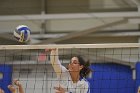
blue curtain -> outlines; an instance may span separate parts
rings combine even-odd
[[[93,75],[92,73],[92,78],[90,78],[88,79],[90,83],[91,93],[134,93],[135,91],[135,82],[132,78],[132,71],[129,66],[120,65],[116,64],[93,64],[92,66],[91,64],[91,69],[94,70]]]
[[[8,65],[0,65],[0,71],[1,75],[0,82],[0,86],[5,92],[6,93],[10,93],[9,89],[7,87],[10,83],[11,85],[12,71],[12,66]]]
[[[136,67],[136,86],[135,90],[136,92],[135,93],[137,92],[138,86],[140,86],[140,62],[137,62]]]

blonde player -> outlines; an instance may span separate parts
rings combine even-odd
[[[85,62],[82,57],[78,56],[76,56],[72,57],[67,69],[60,63],[58,55],[58,49],[51,49],[50,60],[55,72],[56,72],[59,82],[59,86],[54,87],[54,88],[56,91],[56,93],[90,93],[90,87],[89,82],[85,79],[86,77],[91,71],[89,68],[89,62]]]

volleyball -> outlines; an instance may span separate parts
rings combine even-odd
[[[15,38],[17,41],[22,43],[30,41],[30,34],[31,32],[28,26],[24,25],[19,25],[19,27],[18,25],[14,31],[14,33],[13,33]]]

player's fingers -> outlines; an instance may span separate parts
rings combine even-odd
[[[62,90],[63,90],[65,89],[60,86],[62,85],[59,85],[59,89]]]
[[[54,87],[55,91],[55,93],[61,93],[60,88],[58,87]]]
[[[18,86],[20,85],[20,84],[19,80],[14,80],[14,84]]]
[[[63,93],[63,92],[56,90],[55,93]]]
[[[59,87],[55,87],[53,88],[59,91],[65,91],[64,88],[63,89],[60,85]]]
[[[49,52],[53,50],[56,50],[56,48],[52,48],[50,49],[46,48],[45,51],[45,52]]]
[[[8,85],[9,90],[11,87],[12,89],[12,85]]]
[[[60,90],[60,88],[58,87],[54,87],[55,90]]]
[[[17,89],[12,85],[8,85],[9,90],[11,91],[15,91]]]
[[[63,93],[59,91],[56,91],[58,92],[54,92],[57,93]]]
[[[60,87],[54,87],[54,89],[60,92],[60,91],[64,91],[64,89]]]

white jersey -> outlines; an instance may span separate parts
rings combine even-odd
[[[73,82],[70,75],[69,71],[63,66],[61,66],[62,72],[60,77],[58,77],[59,84],[63,87],[61,88],[63,88],[68,91],[66,92],[69,93],[90,93],[89,85],[88,81],[85,80],[87,79],[82,79],[77,82],[78,83],[73,83]]]
[[[88,81],[87,83],[86,79],[82,79],[77,82],[78,83],[73,83],[72,78],[71,80],[71,76],[68,70],[62,65],[61,64],[61,63],[58,56],[55,55],[58,55],[58,49],[55,50],[52,50],[50,56],[51,54],[50,59],[50,60],[55,72],[56,72],[57,76],[58,81],[57,79],[53,84],[56,84],[53,86],[58,87],[59,87],[59,85],[67,91],[66,93],[90,93]],[[52,90],[52,85],[50,89],[51,90],[53,91],[49,92],[51,93],[55,92]]]

